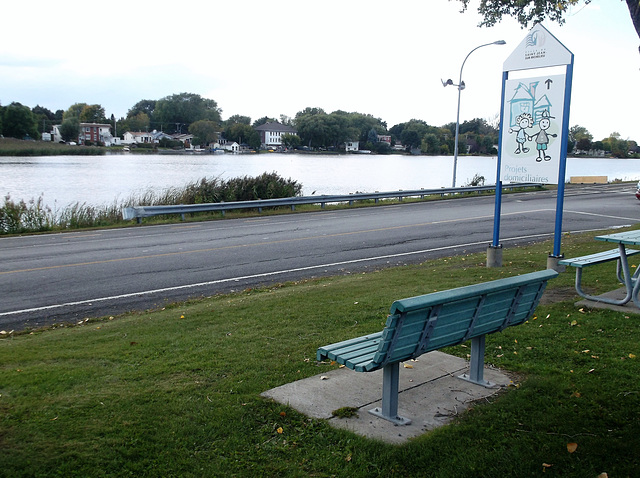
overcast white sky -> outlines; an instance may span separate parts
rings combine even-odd
[[[509,17],[493,28],[478,28],[477,2],[472,0],[468,13],[460,14],[460,2],[443,0],[328,0],[313,3],[298,0],[130,1],[89,2],[73,0],[54,3],[38,0],[26,2],[5,2],[0,12],[0,104],[7,105],[15,100],[32,108],[38,104],[53,111],[81,102],[102,105],[108,116],[122,117],[141,99],[157,99],[186,91],[216,100],[224,119],[238,113],[252,118],[290,116],[307,107],[321,107],[328,113],[337,109],[370,114],[387,122],[388,127],[415,118],[437,127],[456,120],[457,88],[442,86],[441,79],[457,79],[466,53],[481,44],[504,39],[508,45],[483,47],[470,55],[462,75],[467,87],[462,93],[461,120],[494,117],[499,114],[502,64],[528,33]],[[625,139],[640,141],[640,70],[639,39],[631,22],[625,2],[618,0],[593,0],[591,4],[571,10],[563,27],[547,21],[544,26],[575,55],[570,124],[585,126],[598,141],[616,130]]]

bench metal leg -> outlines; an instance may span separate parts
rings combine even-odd
[[[369,410],[369,413],[389,421],[397,425],[409,425],[412,420],[397,415],[398,407],[399,379],[399,362],[394,364],[386,365],[383,369],[383,379],[382,406]]]
[[[485,334],[471,339],[471,352],[470,369],[468,374],[459,375],[459,378],[488,388],[493,388],[497,385],[483,379],[485,347]]]

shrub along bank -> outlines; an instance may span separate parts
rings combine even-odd
[[[9,196],[4,196],[4,204],[0,203],[0,234],[13,234],[120,225],[124,223],[122,216],[122,208],[137,205],[162,205],[193,204],[263,199],[273,199],[300,196],[302,185],[291,179],[284,179],[274,172],[266,173],[256,177],[248,176],[223,180],[219,178],[204,178],[180,188],[170,188],[159,193],[151,189],[138,196],[133,195],[124,201],[102,206],[89,205],[85,203],[75,203],[65,207],[59,211],[53,211],[43,204],[42,196],[37,199],[15,201]]]

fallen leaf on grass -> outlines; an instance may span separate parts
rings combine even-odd
[[[554,465],[550,464],[544,463],[542,464],[543,468],[543,472],[546,472],[546,469],[550,468]]]
[[[281,427],[280,426],[277,430],[278,435],[279,434],[282,434],[283,432],[283,428]]]
[[[627,356],[631,359],[637,358],[636,357],[636,355],[631,353]]]
[[[576,450],[578,446],[577,443],[572,442],[567,444],[567,451],[570,453],[574,453]]]
[[[571,321],[570,325],[572,326],[576,326],[577,325],[577,321],[576,320],[572,320],[574,321]]]

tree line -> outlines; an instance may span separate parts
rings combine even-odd
[[[251,117],[236,114],[222,121],[222,112],[215,101],[192,93],[179,93],[156,100],[141,100],[128,110],[126,117],[116,119],[113,114],[107,119],[104,107],[97,104],[75,103],[66,110],[51,111],[39,105],[33,109],[16,102],[0,107],[0,135],[22,139],[39,139],[43,132],[50,132],[54,124],[58,125],[64,141],[76,141],[81,123],[110,124],[114,136],[122,137],[126,131],[139,132],[162,131],[169,134],[188,133],[194,136],[194,144],[207,145],[217,141],[220,133],[227,139],[257,150],[260,146],[260,135],[254,128],[270,121],[292,126],[298,134],[283,135],[283,144],[289,148],[302,147],[323,150],[339,150],[347,141],[358,141],[361,149],[366,149],[379,153],[386,153],[397,150],[400,144],[403,150],[432,155],[448,155],[453,153],[455,144],[455,123],[434,127],[417,118],[388,128],[386,122],[369,114],[339,110],[328,113],[321,108],[308,107],[291,117],[281,114],[279,118],[262,117],[252,122]],[[471,154],[496,154],[499,134],[497,120],[476,119],[461,123],[459,131],[459,151]],[[594,150],[610,151],[614,157],[627,157],[630,152],[637,152],[638,146],[635,141],[622,139],[617,132],[597,142],[585,127],[576,125],[570,129],[569,150],[587,154]],[[390,137],[390,142],[380,138],[385,136]]]

